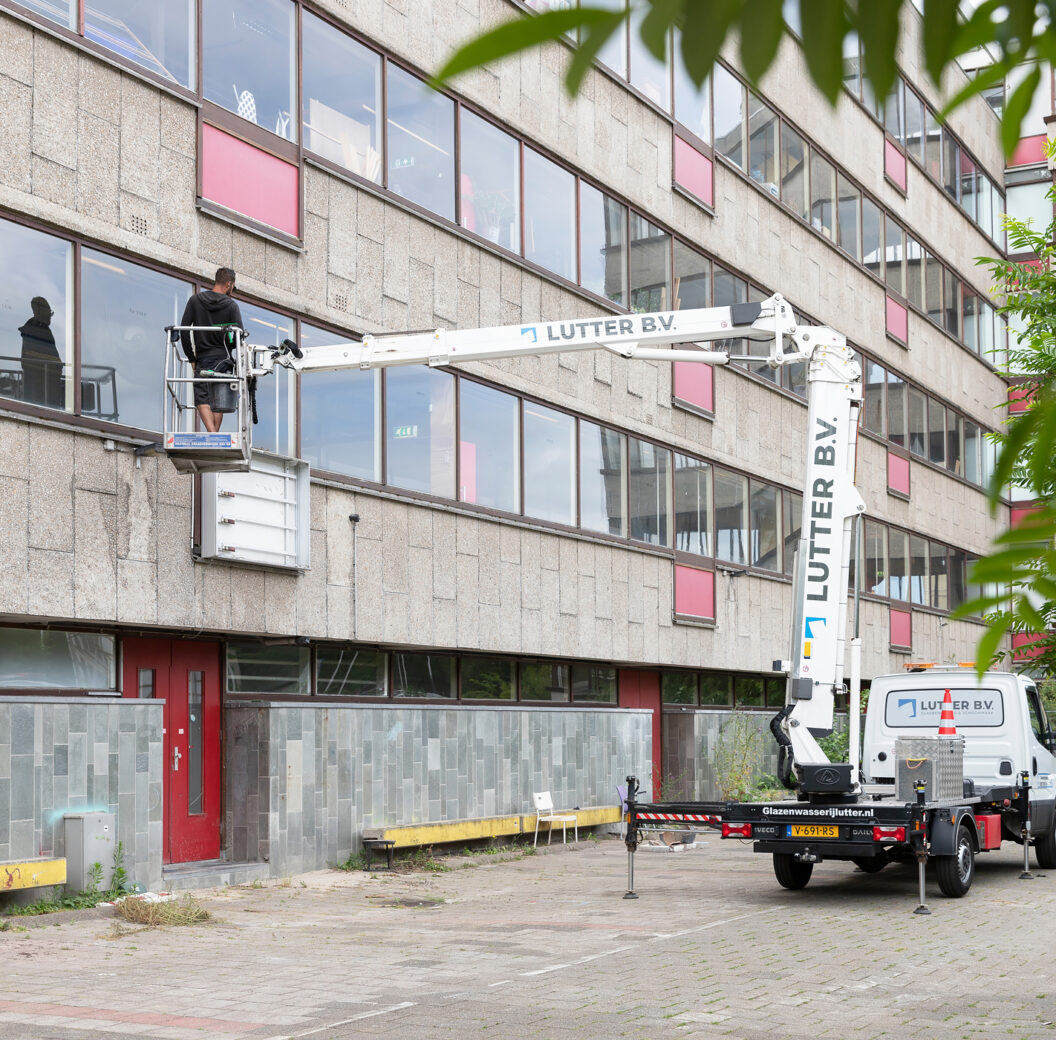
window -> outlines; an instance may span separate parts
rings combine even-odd
[[[884,386],[886,378],[886,370],[880,365],[868,359],[864,359],[864,377],[862,422],[864,429],[883,438],[886,429],[885,418]]]
[[[862,202],[862,258],[866,269],[882,280],[884,276],[883,214],[881,210],[868,196],[864,196]]]
[[[960,186],[961,206],[972,221],[976,220],[976,166],[962,149],[960,160]]]
[[[1053,203],[1047,196],[1053,185],[1051,181],[1046,180],[1041,182],[1011,185],[1007,188],[1007,211],[1009,217],[1030,224],[1035,232],[1043,232],[1053,220]]]
[[[570,669],[568,665],[557,662],[543,661],[525,661],[519,665],[520,687],[520,700],[525,701],[566,702],[570,700]]]
[[[350,647],[318,647],[316,693],[321,696],[364,697],[382,697],[386,695],[387,655],[381,652]]]
[[[932,254],[925,251],[926,285],[925,304],[928,317],[933,321],[941,325],[943,318],[943,268],[940,261]]]
[[[295,456],[296,396],[294,376],[289,369],[277,367],[272,375],[260,382],[257,395],[259,422],[253,429],[253,447],[288,456]],[[254,345],[278,347],[283,340],[295,336],[293,319],[249,303],[239,302],[244,327],[249,333],[249,342]]]
[[[964,431],[964,476],[971,482],[977,485],[981,483],[981,473],[980,462],[981,446],[980,429],[977,424],[965,418],[963,427]]]
[[[715,150],[743,170],[745,159],[744,125],[745,87],[725,67],[716,64],[712,72]]]
[[[575,179],[572,174],[530,149],[524,148],[524,184],[525,258],[569,280],[575,280],[576,268],[576,244]]]
[[[928,398],[928,457],[931,462],[940,466],[945,465],[946,431],[946,408],[936,400]]]
[[[520,498],[519,401],[514,396],[462,378],[459,382],[459,500],[507,512],[520,512]]]
[[[669,234],[632,211],[630,219],[630,261],[631,311],[636,312],[652,312],[670,309],[671,259],[671,239]]]
[[[808,200],[809,196],[809,179],[806,159],[807,147],[802,137],[786,123],[782,122],[780,130],[781,140],[781,198],[802,220],[807,220],[809,216]]]
[[[883,525],[866,520],[864,530],[864,544],[865,564],[863,578],[862,591],[882,596],[889,595],[887,560],[887,529]]]
[[[662,703],[689,705],[697,705],[697,673],[689,672],[663,671],[661,677]]]
[[[57,22],[69,29],[75,29],[77,12],[76,0],[19,0],[22,6],[44,17]]]
[[[763,678],[756,676],[748,676],[736,675],[735,680],[735,698],[737,707],[763,707],[765,703],[765,684]]]
[[[674,76],[674,114],[677,121],[707,144],[711,145],[711,89],[710,80],[705,80],[699,90],[687,74],[681,57],[680,36],[676,28],[675,44],[672,53],[676,56],[673,62]]]
[[[908,388],[908,407],[909,447],[910,452],[921,457],[927,457],[928,452],[927,443],[927,403],[925,394],[911,384]]]
[[[630,538],[648,543],[667,546],[671,544],[669,506],[671,491],[670,452],[645,441],[629,436],[628,441],[629,464],[628,469]]]
[[[845,88],[856,98],[861,98],[861,61],[859,41],[857,34],[851,30],[843,39],[843,79]]]
[[[387,482],[402,488],[448,498],[455,498],[454,433],[454,378],[451,374],[422,366],[389,368],[385,373],[385,433]]]
[[[576,500],[575,445],[575,421],[568,415],[526,400],[523,404],[524,467],[524,515],[570,526],[575,523]]]
[[[778,168],[778,119],[775,113],[755,95],[749,92],[748,99],[748,120],[749,154],[748,171],[750,178],[760,184],[776,198],[780,195]]]
[[[979,330],[978,323],[979,297],[966,285],[961,285],[961,320],[962,338],[964,345],[975,353],[979,353]]]
[[[710,285],[711,271],[711,263],[709,259],[676,239],[673,244],[674,263],[673,267],[674,281],[673,309],[705,308],[712,306]]]
[[[810,181],[811,203],[811,225],[830,239],[835,239],[835,205],[836,195],[835,170],[833,166],[812,148],[811,152]]]
[[[802,533],[802,495],[797,492],[782,491],[782,500],[783,570],[785,574],[792,574],[799,543]]]
[[[399,653],[394,655],[393,674],[393,696],[403,698],[436,699],[456,699],[456,657],[447,655]]]
[[[906,240],[905,274],[906,278],[906,294],[908,301],[919,309],[923,310],[925,301],[924,296],[924,252],[919,242],[907,235]]]
[[[227,690],[231,693],[272,695],[307,695],[311,693],[310,648],[289,645],[269,646],[257,643],[229,643],[227,647]]]
[[[906,448],[907,411],[906,400],[906,384],[901,378],[888,370],[887,377],[887,417],[888,437],[891,443]]]
[[[607,665],[587,665],[573,664],[572,669],[572,685],[573,699],[578,702],[598,702],[615,704],[617,700],[617,680],[615,668]]]
[[[195,0],[157,0],[147,6],[139,0],[89,0],[84,5],[84,33],[85,37],[173,83],[193,89],[196,85],[194,54],[195,49]],[[71,4],[59,2],[58,8],[65,16],[64,23],[71,28],[67,13]]]
[[[966,601],[966,553],[962,550],[950,549],[948,556],[948,609],[953,610]]]
[[[157,375],[163,366],[164,347],[158,332],[165,326],[179,323],[191,288],[190,284],[87,248],[82,250],[81,287],[81,414],[146,430],[161,429],[165,396]]]
[[[629,80],[632,86],[654,103],[666,111],[670,109],[670,73],[669,62],[658,60],[648,49],[642,41],[640,34],[640,27],[644,11],[639,7],[632,7],[629,23],[630,58],[630,73]],[[668,36],[667,57],[671,55],[671,40]]]
[[[992,198],[993,192],[993,184],[980,168],[976,170],[976,219],[982,231],[990,237],[994,237]]]
[[[296,79],[295,5],[289,0],[211,0],[203,5],[202,42],[203,95],[205,99],[291,141],[296,140],[297,119]],[[154,5],[135,3],[139,10],[153,9]]]
[[[710,706],[727,706],[732,704],[732,676],[712,673],[701,673],[700,678],[700,704]]]
[[[920,97],[907,87],[905,98],[905,115],[906,119],[905,130],[905,143],[908,153],[919,162],[924,162],[924,105]]]
[[[0,689],[71,689],[101,691],[116,691],[116,667],[115,640],[113,636],[100,634],[9,628],[0,628],[0,659],[5,663],[0,678]]]
[[[301,411],[301,454],[313,468],[377,482],[381,480],[381,443],[378,434],[381,411],[381,371],[350,370],[302,373],[300,379]],[[344,336],[301,322],[301,347],[311,347],[347,342]]]
[[[762,569],[779,572],[781,568],[780,544],[778,537],[778,491],[773,486],[752,480],[750,499],[750,528],[751,564]]]
[[[626,19],[609,38],[598,53],[598,60],[622,78],[626,79],[628,71],[627,61],[628,26]],[[621,10],[626,8],[628,0],[594,0],[592,6],[613,10]]]
[[[0,396],[36,405],[72,411],[74,403],[72,313],[72,248],[70,243],[8,221],[0,220],[0,382]]]
[[[461,658],[461,696],[463,700],[514,700],[514,663],[509,660],[466,656]]]
[[[463,227],[513,252],[520,253],[520,146],[517,140],[463,107],[460,116],[460,165],[461,221]]]
[[[939,543],[930,542],[930,551],[929,568],[930,580],[929,603],[934,608],[944,610],[948,609],[947,568],[947,551],[945,546]]]
[[[628,219],[628,208],[581,180],[580,185],[580,259],[581,281],[583,287],[622,306],[627,299],[628,283],[626,250]]]
[[[626,516],[625,507],[627,483],[624,435],[581,419],[579,433],[580,447],[580,527],[621,537],[626,536]]]
[[[888,288],[901,295],[905,293],[905,285],[903,271],[904,243],[904,230],[888,215],[885,219],[885,243],[886,283]]]
[[[935,114],[931,109],[925,107],[925,132],[926,136],[925,149],[925,165],[926,173],[937,183],[941,183],[942,155],[942,140],[943,132]]]
[[[674,456],[674,481],[675,549],[706,556],[711,556],[710,519],[710,464],[676,452]]]
[[[955,138],[947,132],[944,136],[943,163],[943,186],[948,195],[955,201],[959,199],[960,172],[960,148]]]
[[[928,540],[912,534],[909,539],[911,558],[911,571],[910,594],[911,602],[922,605],[929,605],[928,592]]]
[[[454,101],[431,89],[418,79],[389,62],[387,66],[387,139],[385,152],[388,174],[388,187],[397,194],[448,220],[455,220],[454,178]]]
[[[861,200],[861,194],[857,187],[840,173],[837,179],[839,200],[838,207],[839,233],[839,246],[856,260],[860,262],[862,258],[859,228]]]
[[[748,296],[748,286],[746,281],[734,275],[727,270],[715,264],[713,268],[713,305],[717,307],[726,306],[747,302]],[[716,349],[725,349],[735,353],[744,352],[744,340],[719,340]]]
[[[884,103],[883,121],[885,128],[900,144],[904,145],[906,140],[905,129],[905,85],[901,77],[896,76],[895,80],[890,89]]]
[[[888,533],[889,549],[889,573],[888,594],[891,598],[905,601],[910,598],[909,580],[907,535],[903,532],[890,529]]]
[[[302,14],[304,144],[306,149],[373,182],[381,182],[382,168],[380,132],[381,95],[381,57],[306,10]]]
[[[947,410],[947,469],[957,474],[963,474],[963,418],[951,410]]]
[[[714,482],[716,557],[727,562],[747,564],[748,520],[747,514],[748,484],[747,478],[734,473],[716,468],[714,472]]]

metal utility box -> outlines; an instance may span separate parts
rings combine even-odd
[[[107,813],[64,814],[64,836],[67,867],[67,888],[75,892],[85,891],[89,887],[92,864],[99,863],[102,868],[102,875],[98,887],[103,890],[110,886],[114,865],[114,852],[116,844],[116,815]]]
[[[895,744],[897,798],[901,801],[916,801],[915,783],[921,779],[926,783],[926,797],[928,801],[960,800],[964,796],[963,781],[964,738],[959,736],[938,737],[897,737]]]

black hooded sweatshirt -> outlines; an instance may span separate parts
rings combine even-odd
[[[188,300],[181,322],[184,326],[233,326],[242,329],[242,320],[238,305],[231,297],[211,290],[205,290],[194,295]],[[200,332],[192,334],[186,331],[181,332],[181,342],[185,356],[193,363],[215,362],[227,357],[229,353],[225,340],[226,332],[219,328],[214,332]]]

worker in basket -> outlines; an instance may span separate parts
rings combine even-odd
[[[228,267],[221,267],[216,271],[213,288],[190,296],[181,321],[182,326],[215,326],[215,331],[192,332],[185,330],[181,331],[181,344],[187,360],[193,364],[196,377],[233,372],[235,367],[233,358],[236,330],[242,330],[242,320],[239,307],[232,297],[235,288],[236,276],[234,270]],[[218,406],[216,390],[227,391],[226,383],[194,383],[194,398],[199,416],[206,430],[211,433],[219,432],[224,412],[232,409],[224,405]]]

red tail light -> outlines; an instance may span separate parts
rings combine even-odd
[[[749,838],[752,836],[752,824],[748,823],[740,824],[732,824],[724,822],[722,825],[722,838],[729,838],[734,837]]]
[[[894,842],[901,843],[906,841],[906,831],[905,827],[873,827],[873,838],[874,842]]]

